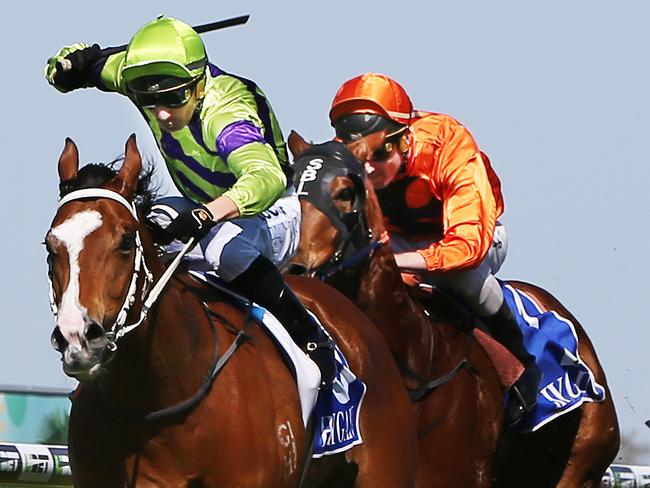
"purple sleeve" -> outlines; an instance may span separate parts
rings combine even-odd
[[[259,128],[249,121],[242,120],[233,123],[229,125],[221,132],[217,138],[217,148],[222,159],[226,160],[233,151],[251,142],[258,142],[265,143],[265,140]]]

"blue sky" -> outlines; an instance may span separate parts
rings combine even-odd
[[[649,1],[511,1],[399,2],[359,0],[353,2],[265,1],[214,2],[207,8],[203,2],[131,1],[116,0],[103,6],[75,0],[64,3],[12,2],[5,12],[6,22],[0,34],[6,51],[1,81],[3,105],[4,176],[0,182],[1,264],[4,280],[0,297],[0,383],[67,387],[74,384],[62,374],[59,359],[48,343],[53,321],[48,305],[45,256],[41,243],[55,210],[57,195],[56,163],[67,135],[78,143],[82,162],[111,160],[121,153],[129,133],[136,132],[142,151],[160,161],[148,130],[134,107],[121,97],[88,89],[63,95],[48,86],[42,74],[46,59],[62,46],[76,41],[97,42],[103,47],[125,43],[138,28],[161,12],[197,24],[247,13],[252,17],[246,26],[204,35],[211,61],[228,71],[254,79],[266,92],[286,133],[293,128],[316,142],[332,137],[326,113],[340,83],[365,71],[384,72],[404,84],[417,108],[452,114],[469,128],[502,179],[506,203],[505,223],[510,236],[510,251],[500,277],[537,283],[558,297],[584,324],[606,370],[623,429],[650,444],[650,432],[642,423],[650,417],[650,391],[646,374],[650,330],[645,312],[650,296],[646,279],[650,274],[649,242],[650,118],[650,38],[647,33],[650,7]]]

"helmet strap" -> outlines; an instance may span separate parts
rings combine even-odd
[[[198,102],[195,109],[195,112],[200,112],[202,108],[203,102],[205,95],[205,90],[207,81],[207,77],[205,73],[204,73],[201,78],[194,87],[195,92]]]
[[[409,145],[410,134],[407,127],[407,129],[400,139],[399,144],[399,150],[401,154],[401,163],[399,173],[405,173],[407,164],[409,157],[409,151],[410,143]]]
[[[409,147],[409,143],[408,136],[409,138],[408,130],[405,132],[400,139],[399,144],[399,148],[400,152],[404,154],[408,151]]]

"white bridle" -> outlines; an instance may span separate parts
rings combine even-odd
[[[139,231],[135,233],[135,246],[134,269],[129,288],[115,322],[107,334],[109,338],[109,346],[112,350],[116,349],[116,341],[139,326],[145,320],[150,309],[156,301],[162,290],[173,274],[181,260],[194,243],[193,238],[188,241],[167,268],[160,278],[152,288],[153,276],[145,262]],[[59,209],[68,202],[88,198],[107,198],[117,202],[126,207],[137,222],[138,220],[135,204],[128,201],[120,194],[111,190],[99,188],[89,188],[70,192],[63,197],[58,204]],[[142,287],[141,296],[143,303],[139,319],[133,324],[125,325],[130,308],[135,302],[137,294],[137,282],[141,271],[144,271],[144,282]],[[51,278],[48,274],[50,307],[56,318],[58,312]]]

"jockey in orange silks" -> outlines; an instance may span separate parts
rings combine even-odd
[[[332,103],[330,118],[338,139],[349,142],[379,131],[385,131],[384,144],[364,162],[369,179],[376,191],[389,229],[397,263],[403,271],[414,273],[427,284],[449,288],[464,298],[487,323],[493,335],[521,361],[526,370],[512,387],[507,412],[507,421],[512,425],[535,406],[541,375],[534,362],[534,357],[523,348],[523,337],[494,274],[500,269],[507,253],[507,235],[504,227],[497,219],[502,215],[504,208],[500,182],[486,155],[480,151],[475,140],[464,126],[448,115],[414,110],[410,98],[402,86],[385,75],[368,73],[347,81],[339,89]]]

